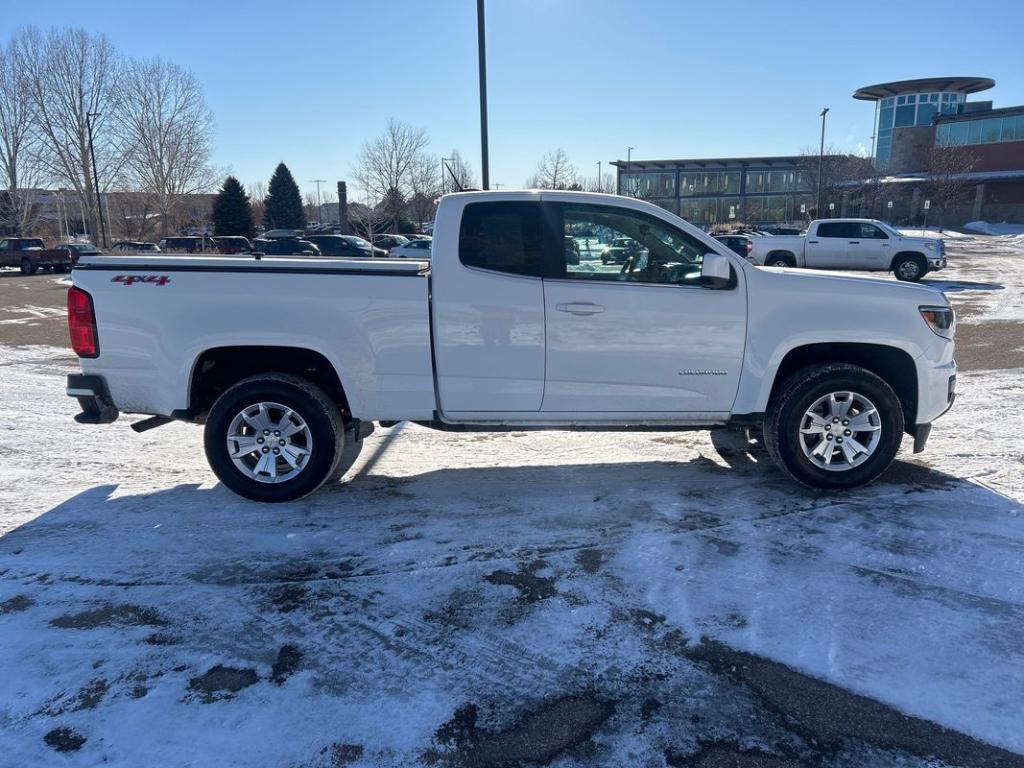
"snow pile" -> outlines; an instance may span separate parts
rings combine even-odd
[[[983,221],[973,221],[964,225],[962,228],[968,231],[988,235],[1020,235],[1024,234],[1024,224],[1014,224],[1005,222],[999,223],[991,223]]]

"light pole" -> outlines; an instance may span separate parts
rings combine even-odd
[[[602,190],[601,168],[602,164],[601,161],[597,161],[597,167],[598,171],[597,178],[597,192],[600,193],[604,190]]]
[[[478,52],[480,103],[482,186],[484,190],[489,190],[489,170],[488,147],[486,74],[485,27],[485,21],[484,0],[477,0],[478,32]]]
[[[631,173],[631,153],[634,148],[633,146],[627,146],[627,174]],[[631,192],[631,196],[634,196]]]
[[[97,204],[97,210],[99,218],[103,247],[107,248],[107,241],[103,209],[101,199],[98,181],[97,170],[94,147],[92,123],[91,118],[101,116],[101,113],[87,112],[86,116],[92,166],[94,186]]]
[[[320,183],[326,183],[326,180],[320,179],[315,179],[310,181],[310,183],[315,183],[317,188],[318,216],[318,224],[322,225],[323,214],[320,190]]]
[[[820,218],[821,191],[822,181],[823,155],[824,146],[825,126],[826,116],[830,108],[824,107],[820,115],[822,119],[821,138],[819,157],[817,188],[815,215]]]

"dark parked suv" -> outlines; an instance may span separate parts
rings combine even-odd
[[[269,256],[295,255],[320,256],[321,252],[315,244],[305,239],[291,238],[277,238],[275,239],[257,239],[253,244],[253,251]]]
[[[363,238],[347,235],[324,234],[307,236],[302,238],[318,246],[323,256],[365,258],[376,257],[387,257],[387,251],[381,248],[376,248]]]
[[[217,236],[212,239],[216,242],[219,253],[229,255],[241,253],[246,253],[252,251],[252,245],[248,238],[241,236]]]
[[[210,237],[200,237],[184,236],[182,237],[170,237],[160,240],[158,246],[161,252],[171,252],[200,253],[205,252],[214,253],[218,252],[217,243]]]

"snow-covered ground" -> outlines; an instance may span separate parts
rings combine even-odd
[[[298,503],[265,507],[240,500],[216,484],[202,457],[201,429],[178,423],[136,436],[124,419],[108,427],[75,426],[62,377],[75,366],[61,348],[32,346],[0,351],[0,765],[222,766],[509,765],[529,760],[557,765],[806,765],[855,766],[1024,765],[1024,712],[1024,369],[964,372],[955,408],[936,425],[926,453],[913,458],[907,448],[892,471],[868,489],[839,496],[794,487],[769,466],[763,452],[732,433],[530,433],[450,435],[404,425],[372,435],[346,480]],[[970,323],[1021,319],[1022,249],[1001,237],[949,245],[970,252],[941,278]]]

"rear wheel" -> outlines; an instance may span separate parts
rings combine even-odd
[[[204,439],[207,458],[213,471],[225,486],[243,497],[262,502],[283,502],[298,499],[318,489],[332,474],[341,458],[345,432],[339,409],[320,388],[301,378],[285,374],[264,374],[245,379],[223,393],[214,404],[207,418]]]
[[[916,255],[905,255],[897,257],[893,264],[893,271],[897,279],[903,281],[918,282],[926,273],[927,269],[927,265],[924,259]]]
[[[819,489],[845,489],[867,484],[876,478],[889,466],[899,448],[904,428],[903,412],[898,396],[884,380],[867,370],[850,364],[821,364],[802,369],[782,384],[770,403],[764,425],[765,446],[769,454],[782,470],[803,484]]]
[[[26,275],[31,275],[35,274],[37,268],[35,263],[34,263],[27,257],[23,257],[20,266],[21,272]]]
[[[771,254],[766,260],[766,266],[777,267],[795,267],[795,260],[790,256],[786,254]]]

